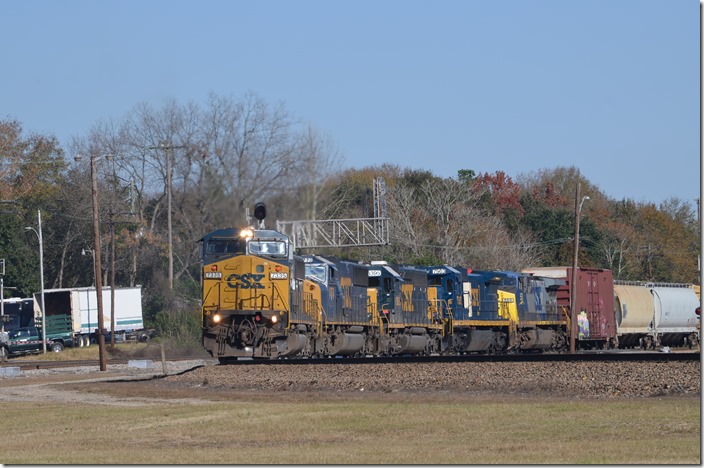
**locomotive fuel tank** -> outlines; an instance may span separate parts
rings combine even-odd
[[[329,336],[329,343],[327,351],[331,355],[346,356],[355,354],[359,352],[363,349],[365,341],[365,335],[356,333],[335,332]]]

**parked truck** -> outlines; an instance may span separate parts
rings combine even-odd
[[[45,308],[47,319],[54,316],[66,316],[71,318],[72,328],[75,338],[75,345],[79,347],[97,343],[98,339],[98,313],[96,289],[92,287],[49,289],[44,291]],[[116,341],[132,340],[146,341],[153,336],[153,330],[144,329],[142,310],[141,287],[133,287],[115,288],[115,304],[114,321],[115,327],[112,331],[112,320],[113,314],[111,302],[111,287],[102,287],[103,322],[104,334],[115,333]],[[41,293],[34,293],[36,323],[41,320]]]
[[[34,302],[33,298],[5,298],[0,301],[0,313],[2,316],[0,323],[6,332],[18,328],[34,326]]]
[[[55,352],[60,352],[67,346],[74,346],[75,342],[75,336],[70,317],[66,316],[55,316],[46,318],[46,332],[45,337],[40,326],[32,326],[15,328],[7,332],[0,332],[0,359],[4,360],[7,356],[13,356],[43,352],[44,348],[44,338],[46,339],[46,349]]]

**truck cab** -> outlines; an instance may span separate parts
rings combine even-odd
[[[0,345],[3,349],[0,354],[12,356],[42,352],[43,348],[42,333],[40,328],[36,327],[23,327],[7,332],[7,338],[0,340]],[[65,344],[69,346],[70,335],[62,336],[65,334],[53,334],[54,336],[47,336],[47,349],[55,352],[59,352],[63,351]]]

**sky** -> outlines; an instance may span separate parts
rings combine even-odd
[[[25,131],[56,136],[65,148],[73,137],[85,137],[99,121],[122,119],[141,102],[158,109],[169,100],[205,104],[209,92],[238,99],[251,91],[272,104],[283,103],[290,113],[330,136],[344,156],[346,167],[360,168],[388,162],[405,168],[427,170],[440,177],[456,177],[459,169],[471,169],[479,173],[502,171],[513,178],[546,169],[574,166],[609,198],[658,203],[674,196],[695,206],[701,187],[700,2],[695,0],[265,0],[0,0],[0,40],[3,45],[0,79],[0,119],[17,119]]]

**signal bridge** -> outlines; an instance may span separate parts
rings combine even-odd
[[[289,236],[296,248],[311,248],[356,246],[389,245],[389,218],[356,218],[351,219],[314,220],[306,221],[277,221],[277,231]]]
[[[290,237],[295,248],[309,248],[389,245],[389,220],[387,213],[385,196],[386,192],[384,177],[378,177],[373,180],[374,200],[374,218],[339,219],[296,221],[277,221],[277,230]]]

